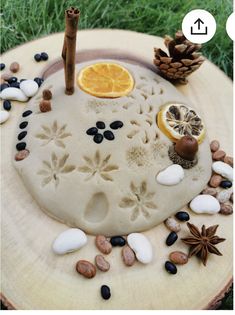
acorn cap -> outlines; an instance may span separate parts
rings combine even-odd
[[[184,136],[176,142],[175,147],[175,152],[181,157],[186,160],[193,161],[198,150],[198,144],[197,140],[194,137],[187,135],[185,136]]]

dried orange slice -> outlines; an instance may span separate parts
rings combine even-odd
[[[115,98],[127,95],[131,92],[134,86],[134,80],[132,76],[127,69],[118,64],[112,63],[101,62],[101,63],[92,64],[82,69],[78,75],[77,81],[80,88],[84,91],[88,93],[97,97],[108,98]]]
[[[185,135],[191,135],[200,143],[202,142],[205,136],[205,128],[204,124],[202,120],[195,110],[183,104],[177,104],[171,103],[164,106],[158,114],[157,119],[158,126],[165,135],[169,137],[173,141],[179,139]]]

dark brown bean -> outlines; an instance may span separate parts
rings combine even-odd
[[[171,253],[170,253],[169,257],[171,262],[175,263],[173,264],[178,264],[182,265],[187,263],[188,261],[188,255],[180,251],[175,251]]]
[[[10,66],[10,71],[12,71],[14,73],[18,72],[20,68],[20,66],[18,62],[12,62]]]
[[[211,187],[215,188],[219,186],[222,180],[222,177],[220,175],[214,174],[211,178],[209,184]]]
[[[219,151],[220,145],[219,141],[215,140],[213,140],[212,142],[211,140],[210,147],[210,148],[212,152],[216,152],[218,149]]]
[[[51,100],[52,98],[52,92],[48,89],[44,89],[46,90],[43,90],[42,96],[44,100]]]
[[[223,161],[226,154],[223,150],[219,150],[215,152],[212,154],[212,156],[213,160],[218,161]]]
[[[224,157],[224,161],[227,165],[228,163],[232,168],[233,166],[233,157],[227,156]]]
[[[39,105],[40,111],[42,112],[46,112],[51,111],[51,102],[48,100],[42,100]]]
[[[96,274],[96,268],[93,264],[88,261],[84,260],[79,260],[76,265],[76,268],[77,272],[84,276],[84,277],[89,278],[93,278]]]
[[[232,205],[228,204],[221,204],[220,212],[218,212],[224,215],[229,215],[233,213],[233,209]]]
[[[205,194],[210,195],[214,197],[217,195],[217,190],[214,188],[210,188],[209,187],[205,188],[202,192],[202,194]]]

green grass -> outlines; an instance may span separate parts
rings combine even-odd
[[[166,34],[173,35],[175,31],[181,28],[181,22],[185,14],[191,10],[199,8],[210,11],[215,17],[217,24],[217,30],[214,38],[203,46],[203,51],[204,55],[217,65],[228,75],[232,78],[233,68],[233,59],[232,42],[227,35],[225,28],[227,18],[232,12],[232,0],[128,0],[82,0],[78,1],[64,0],[6,0],[1,2],[1,53],[20,44],[47,34],[64,30],[64,10],[71,5],[79,6],[81,13],[81,17],[79,23],[79,29],[96,28],[111,28],[126,29],[161,36]],[[232,309],[232,290],[224,299],[220,309]]]
[[[157,0],[82,0],[78,1],[64,0],[6,0],[1,2],[1,53],[15,46],[43,35],[64,30],[64,10],[71,5],[78,5],[81,11],[81,16],[79,24],[79,29],[94,28],[112,28],[127,29],[154,35],[164,36],[166,34],[173,35],[176,30],[181,28],[181,22],[186,12],[198,8],[205,9],[209,11],[214,15],[217,22],[217,30],[216,34],[212,40],[204,45],[203,50],[204,55],[217,65],[228,75],[232,78],[232,41],[228,38],[225,28],[227,17],[232,13],[232,0]]]

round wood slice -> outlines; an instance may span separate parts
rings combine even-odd
[[[80,258],[93,261],[98,251],[94,244],[94,237],[89,236],[87,245],[79,251],[63,256],[56,256],[51,249],[52,242],[59,233],[66,230],[66,226],[52,219],[42,212],[24,186],[11,162],[11,150],[15,135],[16,125],[25,105],[17,102],[13,102],[10,119],[0,127],[2,134],[2,156],[1,160],[2,176],[2,242],[2,263],[1,267],[2,275],[2,299],[5,304],[15,309],[62,309],[201,309],[216,308],[218,304],[231,284],[233,267],[232,266],[232,216],[214,215],[196,215],[189,211],[192,223],[198,226],[220,224],[217,234],[227,240],[217,246],[224,255],[220,257],[211,254],[206,268],[195,256],[185,266],[179,266],[177,275],[169,275],[164,269],[164,264],[172,250],[188,251],[187,247],[179,240],[170,248],[165,245],[165,240],[169,232],[163,224],[145,233],[152,243],[154,250],[154,261],[147,266],[136,262],[133,267],[125,267],[122,261],[120,248],[115,248],[107,258],[111,265],[109,272],[105,273],[98,271],[94,279],[85,279],[75,271],[75,264]],[[232,155],[232,82],[215,66],[206,60],[199,70],[190,76],[188,85],[177,87],[203,114],[210,139],[219,139],[222,147],[228,154]],[[163,38],[123,30],[87,30],[78,32],[77,41],[77,62],[102,57],[122,59],[152,67],[153,47],[164,48]],[[21,66],[20,72],[15,75],[19,78],[33,78],[42,74],[47,76],[61,66],[60,58],[63,43],[64,33],[58,33],[26,44],[9,51],[1,57],[8,69],[11,62],[18,61]],[[112,296],[107,302],[100,297],[100,288],[102,284],[110,285]],[[48,52],[51,61],[36,63],[33,58],[34,54],[43,51]],[[183,222],[179,238],[188,235],[187,225]]]

